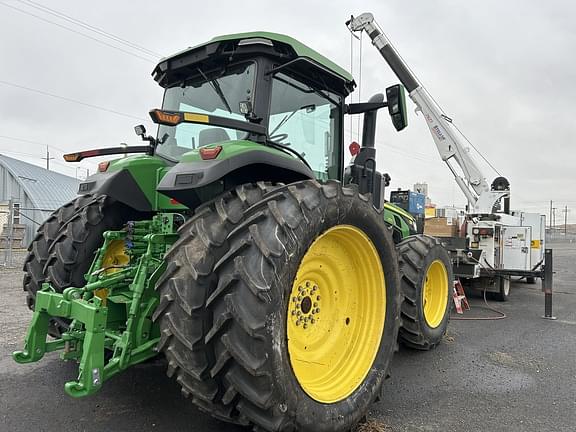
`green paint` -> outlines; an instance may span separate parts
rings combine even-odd
[[[62,360],[79,360],[78,379],[65,384],[65,390],[71,397],[80,397],[92,394],[99,390],[104,382],[127,368],[157,355],[155,348],[160,338],[159,329],[152,321],[152,315],[159,302],[155,286],[158,279],[165,270],[164,254],[177,237],[173,213],[160,213],[151,220],[130,223],[124,231],[109,231],[104,234],[104,245],[98,250],[95,260],[86,276],[87,284],[81,288],[73,287],[65,289],[63,293],[58,293],[47,283],[37,292],[34,315],[26,337],[24,350],[12,353],[14,360],[19,363],[38,362],[47,352],[60,351]],[[111,242],[119,240],[125,241],[124,253],[130,257],[128,265],[113,272],[102,271],[103,262]],[[51,317],[61,317],[71,320],[70,328],[59,339],[47,342],[48,326]],[[105,300],[95,295],[95,291],[104,288],[108,291]],[[109,352],[110,356],[105,356],[105,349]]]
[[[246,152],[255,151],[262,151],[284,157],[291,159],[295,159],[295,157],[288,153],[273,147],[247,140],[231,140],[209,145],[204,148],[212,148],[217,145],[222,146],[222,150],[216,160],[222,160],[234,157]],[[183,154],[180,159],[181,163],[203,161],[198,150],[200,149],[195,149]]]
[[[158,201],[158,194],[156,191],[158,176],[158,172],[166,167],[166,161],[160,157],[144,155],[133,156],[117,159],[111,162],[107,172],[114,172],[122,170],[129,171],[145,195],[154,210],[159,210],[157,205]]]
[[[281,34],[269,32],[247,32],[220,36],[214,38],[210,41],[219,41],[243,39],[254,38],[263,38],[284,43],[291,46],[299,57],[306,57],[320,64],[335,73],[349,82],[353,81],[352,75],[347,71],[321,54],[305,45],[299,41],[289,36]]]
[[[269,32],[246,32],[219,36],[214,38],[208,42],[200,44],[177,53],[161,60],[163,62],[171,58],[179,56],[186,52],[191,51],[214,42],[233,40],[237,40],[253,38],[263,38],[284,43],[291,46],[299,57],[304,57],[308,58],[330,70],[345,80],[349,83],[353,83],[353,78],[351,74],[343,68],[316,51],[312,49],[295,39],[286,35]]]
[[[412,234],[410,228],[415,225],[415,220],[413,216],[409,213],[403,209],[393,204],[389,203],[385,203],[383,213],[385,222],[389,225],[393,226],[397,231],[401,233],[401,237],[405,238]]]

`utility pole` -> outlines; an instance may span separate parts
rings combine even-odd
[[[554,201],[550,200],[550,213],[549,224],[551,230],[552,227],[552,218],[553,206],[553,202]]]
[[[46,168],[49,172],[50,168],[50,160],[55,158],[51,157],[50,158],[49,148],[50,147],[46,146],[46,157],[41,159],[45,159],[46,161]]]
[[[564,219],[564,234],[566,238],[567,232],[567,215],[569,211],[568,206],[567,208],[567,204],[563,210],[565,218]]]
[[[556,217],[556,212],[557,208],[555,207],[553,208],[552,209],[553,218],[552,221],[552,229],[554,230],[556,225],[555,221]]]

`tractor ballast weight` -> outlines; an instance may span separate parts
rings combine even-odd
[[[451,270],[446,253],[436,240],[416,234],[413,216],[384,200],[384,190],[391,178],[376,169],[375,150],[376,111],[386,106],[397,131],[407,126],[403,86],[392,86],[366,103],[345,105],[344,100],[355,87],[351,74],[291,37],[270,33],[257,32],[223,36],[161,60],[152,75],[165,90],[162,108],[149,111],[158,128],[157,138],[147,136],[143,125],[135,129],[148,146],[84,151],[64,156],[69,161],[110,154],[143,153],[98,164],[99,172],[80,184],[78,198],[56,211],[39,229],[25,262],[24,288],[34,313],[23,350],[12,355],[18,363],[38,362],[47,352],[60,351],[62,359],[79,361],[79,378],[64,385],[67,393],[75,398],[95,393],[110,377],[163,351],[169,372],[198,406],[220,419],[267,430],[348,431],[363,417],[382,386],[398,338],[415,349],[429,349],[441,341],[448,319]],[[344,115],[365,113],[362,143],[349,167],[344,168]],[[398,336],[401,319],[407,326]]]

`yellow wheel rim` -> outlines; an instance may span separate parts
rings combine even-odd
[[[446,312],[448,301],[448,272],[443,262],[439,260],[434,260],[427,269],[423,285],[422,296],[424,316],[426,322],[429,327],[434,328],[438,327],[442,321]]]
[[[125,244],[124,240],[114,240],[109,243],[102,261],[102,268],[106,269],[104,273],[109,274],[114,273],[122,269],[120,268],[129,264],[130,258],[125,252]],[[108,288],[104,288],[95,291],[94,294],[105,302],[108,294]]]
[[[383,268],[376,248],[364,232],[354,226],[339,225],[326,231],[315,240],[303,258],[293,284],[287,310],[287,326],[288,348],[292,370],[302,389],[313,399],[322,403],[334,403],[344,399],[354,392],[366,378],[373,364],[380,346],[386,316],[386,291]]]

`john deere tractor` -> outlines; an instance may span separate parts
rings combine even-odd
[[[165,90],[162,108],[149,112],[158,127],[157,137],[147,136],[143,126],[135,127],[146,145],[85,151],[64,156],[71,162],[94,156],[128,153],[138,154],[99,163],[99,172],[80,184],[78,198],[56,211],[40,228],[29,249],[25,264],[24,289],[34,313],[23,350],[13,354],[18,363],[37,362],[48,352],[59,351],[62,359],[79,361],[79,378],[65,384],[65,391],[74,398],[94,394],[109,379],[133,365],[161,354],[167,359],[168,373],[200,409],[220,419],[269,431],[347,431],[365,416],[370,405],[378,397],[398,340],[411,347],[426,350],[439,343],[448,323],[452,275],[448,255],[435,239],[416,233],[413,217],[383,200],[389,177],[376,170],[374,140],[377,110],[386,106],[397,131],[407,126],[403,86],[395,85],[364,103],[344,104],[355,85],[351,74],[293,38],[277,34],[257,32],[222,36],[164,59],[154,68],[153,77]],[[363,143],[349,147],[354,156],[349,166],[344,167],[344,117],[364,114]]]

